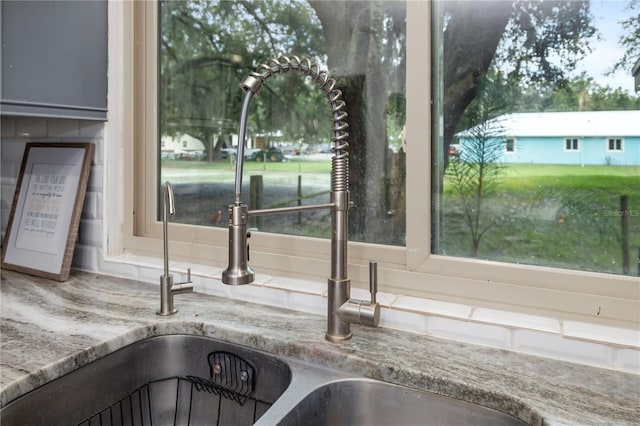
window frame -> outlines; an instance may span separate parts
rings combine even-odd
[[[624,138],[620,137],[608,137],[606,140],[606,144],[607,152],[620,153],[624,152]],[[611,148],[611,142],[615,143],[614,144],[614,148]],[[618,143],[619,141],[619,148],[617,148]]]
[[[431,236],[431,199],[423,190],[432,187],[431,167],[425,167],[438,152],[425,142],[425,135],[431,135],[431,79],[424,76],[433,67],[436,77],[439,69],[424,52],[425,45],[430,46],[431,2],[407,2],[407,83],[412,89],[407,91],[407,235],[405,248],[353,242],[349,244],[349,274],[355,287],[367,288],[368,259],[377,259],[379,266],[379,290],[383,292],[465,304],[470,306],[502,309],[518,313],[542,315],[559,319],[572,319],[613,326],[636,327],[639,315],[640,281],[634,277],[460,258],[431,254]],[[134,2],[125,6],[125,35],[131,31],[124,60],[123,102],[132,110],[131,118],[123,117],[119,128],[109,134],[123,134],[122,157],[112,149],[111,171],[117,173],[118,164],[124,164],[122,172],[124,189],[110,185],[108,198],[123,198],[123,216],[111,215],[105,240],[107,256],[125,253],[162,257],[162,227],[156,216],[157,196],[156,184],[157,162],[156,72],[157,62],[156,34],[158,20],[156,2]],[[258,274],[302,278],[325,286],[329,267],[330,240],[254,232],[252,236],[252,265]],[[220,228],[203,228],[189,225],[169,224],[172,260],[188,261],[197,270],[199,264],[205,271],[220,271],[226,267],[228,230]]]
[[[581,150],[581,139],[577,137],[568,137],[564,139],[565,143],[564,146],[564,151],[567,152],[580,152]],[[567,142],[570,142],[571,146],[568,148],[567,146]],[[573,148],[573,142],[575,142],[575,148]]]
[[[516,153],[517,139],[514,137],[506,137],[504,140],[504,154],[507,155],[515,155]],[[511,150],[509,150],[509,143],[511,140]]]

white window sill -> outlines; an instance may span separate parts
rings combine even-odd
[[[380,326],[404,331],[488,346],[599,367],[640,374],[640,330],[612,327],[478,307],[455,303],[382,293],[378,293],[377,298],[382,307]],[[229,286],[222,284],[220,278],[222,269],[209,266],[172,262],[170,268],[177,282],[186,279],[186,268],[192,268],[192,278],[196,292],[322,315],[326,315],[326,287],[323,283],[291,278],[269,276],[258,272],[254,283],[244,286]],[[103,259],[98,268],[100,272],[157,284],[163,268],[162,259],[128,254]],[[352,288],[352,298],[369,299],[368,292],[358,288]],[[319,330],[317,335],[322,336],[324,331]]]

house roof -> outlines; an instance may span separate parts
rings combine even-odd
[[[502,129],[501,133],[507,136],[522,137],[526,136],[537,137],[594,136],[640,136],[640,109],[630,111],[600,111],[566,112],[516,113],[502,115],[492,120]],[[467,136],[467,131],[459,133],[459,136]]]

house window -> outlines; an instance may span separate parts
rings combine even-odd
[[[568,138],[566,139],[565,140],[565,151],[578,151],[579,149],[579,139],[575,138]]]
[[[505,143],[504,141],[505,147],[505,152],[507,153],[511,153],[515,152],[515,140],[511,138],[505,139]]]
[[[608,142],[608,146],[607,150],[610,151],[622,151],[623,149],[623,140],[620,138],[609,138],[607,144]]]
[[[241,13],[220,8],[246,7],[247,2],[135,2],[135,9],[143,11],[146,41],[135,46],[146,50],[134,56],[146,60],[147,68],[135,67],[147,105],[159,104],[157,117],[143,104],[138,112],[146,121],[132,167],[135,202],[126,227],[132,231],[124,246],[132,251],[161,253],[162,227],[158,220],[158,189],[161,179],[175,181],[176,213],[169,228],[175,255],[206,265],[225,268],[228,254],[227,205],[233,201],[234,168],[222,148],[237,145],[239,81],[275,50],[258,44],[284,42],[281,52],[303,51],[337,75],[346,92],[356,95],[345,100],[352,106],[351,183],[354,206],[350,226],[349,267],[352,278],[365,286],[367,259],[377,259],[382,268],[381,291],[439,298],[530,313],[595,318],[598,301],[605,299],[618,307],[603,310],[608,321],[634,322],[634,289],[621,274],[616,209],[620,202],[583,185],[593,177],[588,166],[569,168],[551,162],[566,160],[550,153],[560,134],[581,134],[558,130],[551,146],[546,135],[535,132],[551,129],[551,123],[536,115],[527,127],[501,119],[530,106],[523,114],[536,114],[546,105],[555,112],[567,94],[552,95],[559,86],[538,76],[511,78],[510,72],[539,69],[523,63],[534,55],[512,50],[511,39],[526,50],[525,40],[515,37],[549,35],[546,21],[516,20],[510,4],[504,20],[488,26],[483,19],[468,25],[458,18],[483,15],[482,2],[343,2],[337,15],[318,19],[318,13],[335,14],[335,2],[301,2],[284,1],[260,2]],[[248,201],[252,175],[262,175],[264,189],[278,192],[281,197],[268,203],[298,202],[297,175],[302,175],[302,193],[322,202],[328,189],[329,161],[313,163],[293,154],[294,150],[315,158],[329,156],[330,143],[325,100],[302,75],[277,75],[256,98],[249,116],[243,197]],[[329,226],[323,211],[300,215],[266,217],[251,236],[252,266],[259,271],[324,280],[328,270]],[[204,143],[204,160],[179,163],[158,159],[159,136],[188,134]],[[491,54],[495,61],[484,62],[474,32],[496,30],[503,40]],[[637,172],[615,167],[607,193],[639,186]],[[446,155],[457,134],[474,128],[475,151],[460,143],[457,156]],[[266,25],[265,16],[304,18],[306,24],[287,29],[280,19]],[[456,93],[456,76],[478,84],[463,93]],[[560,2],[561,13],[581,13],[577,2]],[[340,40],[324,25],[335,25],[350,36]],[[534,31],[518,29],[519,22],[541,26]],[[640,235],[635,217],[631,217],[632,239]],[[341,45],[331,55],[323,50],[331,42]],[[161,63],[157,77],[143,71]],[[514,152],[517,138],[519,155],[504,159],[505,151]],[[478,75],[476,64],[492,63]],[[543,91],[534,86],[536,81],[549,83]],[[473,185],[479,175],[485,180],[482,188]],[[273,29],[273,37],[265,37],[264,28]],[[476,7],[480,8],[469,12],[456,7]],[[251,22],[250,16],[260,16],[260,23]],[[557,120],[561,128],[571,123]],[[286,161],[277,161],[279,152]]]

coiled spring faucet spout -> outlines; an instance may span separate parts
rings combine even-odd
[[[240,120],[236,161],[235,188],[235,202],[229,205],[229,266],[222,274],[223,283],[233,285],[248,284],[254,280],[255,274],[248,263],[249,251],[247,226],[249,214],[253,216],[294,212],[302,210],[323,209],[331,209],[332,236],[331,241],[331,274],[328,280],[328,319],[326,339],[337,344],[351,339],[350,324],[357,323],[377,327],[379,320],[380,306],[375,301],[377,283],[375,279],[370,279],[371,301],[350,299],[350,282],[347,272],[348,213],[350,207],[348,165],[348,141],[346,104],[342,98],[342,92],[335,87],[336,82],[327,71],[321,71],[319,65],[306,58],[302,59],[296,56],[283,56],[258,66],[256,70],[244,78],[240,85],[245,92]],[[331,194],[329,203],[294,207],[249,211],[247,205],[241,202],[241,194],[244,152],[248,114],[251,100],[258,93],[269,78],[276,74],[291,72],[300,72],[310,77],[326,94],[331,111],[333,124],[332,147]],[[370,265],[370,277],[377,277],[373,261]]]

